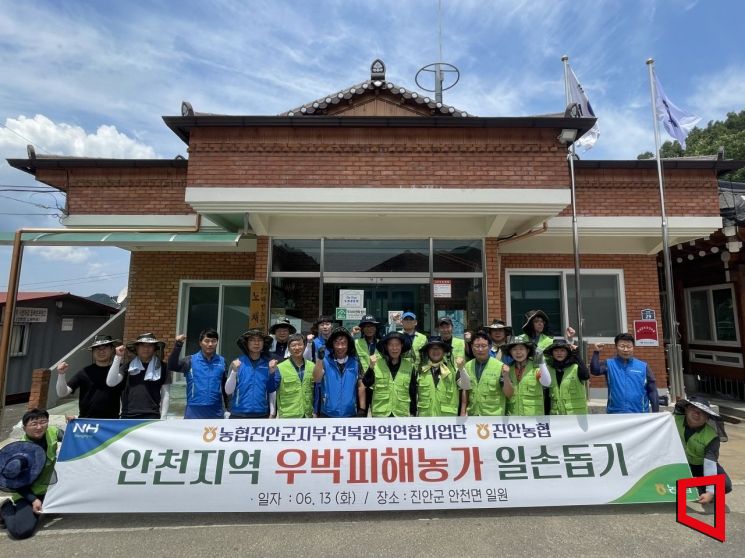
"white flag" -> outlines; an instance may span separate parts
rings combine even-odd
[[[656,95],[655,100],[658,120],[662,123],[669,135],[678,141],[684,150],[686,147],[686,137],[702,118],[691,114],[681,109],[671,102],[665,94],[660,82],[655,73],[655,91]]]
[[[568,84],[570,103],[577,103],[580,107],[581,117],[595,117],[595,114],[585,93],[576,76],[568,64]],[[597,121],[594,126],[582,136],[575,141],[575,148],[580,147],[585,151],[593,147],[599,136],[599,129]]]

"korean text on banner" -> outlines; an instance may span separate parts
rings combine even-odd
[[[174,421],[74,420],[68,427],[57,465],[58,482],[51,486],[44,504],[47,513],[137,512],[322,511],[544,506],[675,501],[675,480],[691,476],[671,414],[657,414],[530,417],[495,417],[380,419]]]

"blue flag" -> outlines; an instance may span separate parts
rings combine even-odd
[[[658,120],[662,123],[668,134],[678,141],[684,150],[686,147],[685,138],[701,119],[700,117],[690,114],[676,106],[665,94],[660,82],[655,73],[655,90],[656,94],[655,101]]]

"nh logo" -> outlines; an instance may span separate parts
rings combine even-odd
[[[99,424],[78,423],[76,420],[73,425],[73,433],[77,433],[92,434],[98,433],[99,428]]]

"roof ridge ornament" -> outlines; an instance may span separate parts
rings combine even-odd
[[[380,59],[377,59],[372,62],[370,69],[371,73],[371,80],[385,80],[385,72],[386,70],[384,62]]]

